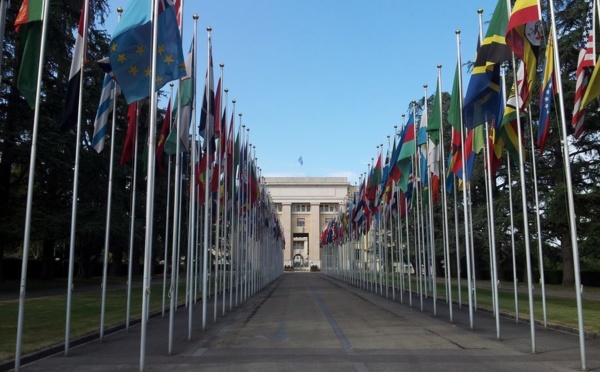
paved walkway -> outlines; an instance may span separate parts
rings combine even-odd
[[[174,355],[167,355],[168,318],[154,318],[149,321],[145,365],[146,371],[388,371],[577,371],[582,366],[578,335],[535,327],[535,353],[529,324],[501,318],[499,341],[496,337],[496,320],[487,312],[474,312],[474,328],[470,330],[468,309],[453,307],[453,321],[449,322],[449,306],[443,302],[437,301],[437,316],[433,316],[432,299],[424,299],[422,312],[419,297],[412,296],[412,307],[406,294],[403,303],[394,302],[377,294],[353,287],[319,273],[286,273],[237,308],[213,322],[211,314],[205,330],[201,330],[201,314],[199,305],[194,311],[192,340],[187,340],[188,310],[179,310],[175,317]],[[22,366],[22,371],[135,371],[140,369],[140,331],[137,325],[129,333],[118,332],[105,337],[105,342],[94,341],[71,349],[70,356],[56,355]],[[587,339],[586,344],[586,367],[591,370],[600,370],[600,339]]]

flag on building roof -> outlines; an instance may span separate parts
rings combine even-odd
[[[110,43],[110,63],[116,78],[128,104],[150,96],[151,59],[153,54],[156,54],[156,89],[158,90],[171,81],[185,76],[184,61],[180,35],[172,0],[158,0],[158,30],[157,51],[152,51],[152,39],[153,25],[151,21],[153,4],[147,0],[130,0],[114,33]]]
[[[17,54],[17,65],[20,67],[17,75],[17,88],[26,100],[30,108],[34,108],[37,95],[37,85],[42,36],[43,10],[44,0],[23,0],[18,14],[14,23],[15,29],[19,34],[19,51]]]

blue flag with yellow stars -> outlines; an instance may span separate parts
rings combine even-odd
[[[151,21],[152,1],[148,0],[130,0],[114,33],[110,45],[109,61],[116,79],[128,104],[145,98],[150,97],[150,87],[152,52],[152,34],[153,26]],[[171,81],[185,76],[185,67],[182,49],[182,44],[172,0],[158,0],[158,40],[156,54],[156,89],[158,90]]]

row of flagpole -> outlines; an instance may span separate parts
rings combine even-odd
[[[405,272],[402,250],[407,249],[407,264],[411,266],[409,236],[407,229],[407,243],[403,246],[400,239],[388,245],[383,242],[387,236],[389,216],[382,211],[377,197],[369,196],[368,186],[373,178],[379,180],[377,195],[387,186],[377,178],[379,162],[370,164],[370,169],[361,180],[361,188],[356,199],[347,201],[337,220],[330,223],[323,232],[321,242],[323,246],[323,268],[326,273],[338,277],[362,288],[383,294],[383,275],[387,274],[388,246],[392,259],[398,249],[398,268],[399,274],[398,283],[403,283],[405,273],[408,277],[410,306],[412,306],[411,271]],[[417,266],[417,293],[422,301],[423,295],[427,296],[430,282],[433,299],[433,311],[436,315],[435,245],[435,232],[440,230],[434,227],[431,171],[422,175],[418,149],[413,154],[414,195],[411,206],[414,217],[414,256]],[[454,203],[457,273],[456,277],[459,290],[458,305],[462,306],[460,283],[460,263],[456,185],[456,179],[462,182],[464,241],[466,259],[469,318],[470,328],[474,327],[473,310],[477,308],[473,242],[473,231],[470,190],[467,172],[463,111],[459,110],[461,127],[462,175],[454,179]],[[581,358],[581,368],[586,369],[584,332],[575,216],[563,93],[560,74],[556,74],[560,119],[560,130],[567,188],[568,215],[575,273],[575,296],[577,305]],[[490,256],[490,279],[493,311],[496,324],[496,337],[500,340],[500,311],[498,291],[497,258],[495,238],[493,189],[496,181],[491,169],[492,150],[489,138],[490,121],[486,119],[484,148],[486,172],[484,177],[487,214],[488,243]],[[527,201],[523,148],[519,146],[518,159],[525,244],[526,273],[531,339],[531,352],[536,353],[535,315],[533,305],[533,270],[532,266]],[[545,287],[539,205],[537,194],[537,172],[534,158],[533,163],[536,221],[538,241],[538,253],[542,299],[543,327],[547,326]],[[445,282],[446,288],[451,288],[449,237],[446,197],[446,188],[442,187],[442,252],[446,267]],[[512,212],[512,181],[509,163],[508,168],[508,188],[510,203],[510,224],[513,266],[516,322],[519,321],[515,254],[514,227]],[[560,72],[559,53],[556,33],[550,31],[548,53],[556,62],[556,70]],[[515,105],[516,114],[518,143],[522,143],[525,134],[522,130],[520,110],[521,104]],[[519,1],[514,5],[520,10],[527,6],[536,7],[541,18],[540,4],[534,0]],[[516,56],[512,51],[512,68],[515,73],[513,85],[514,93],[520,90],[516,73],[518,69]],[[370,212],[376,217],[371,225],[369,218],[363,220],[363,208],[367,209],[369,202],[376,205]],[[421,129],[427,125],[427,85],[425,90]],[[461,66],[460,31],[456,30],[458,66]],[[464,106],[460,72],[458,68],[458,89],[459,93],[460,107]],[[556,30],[553,2],[550,1],[551,30]],[[531,114],[528,110],[532,153],[534,149]],[[480,30],[480,44],[484,43],[481,15],[483,10],[479,10]],[[398,228],[390,236],[402,236],[400,231],[402,219],[398,217]],[[426,206],[421,197],[426,184],[428,199]],[[438,66],[438,88],[441,92],[441,66]],[[395,274],[391,275],[391,283],[393,292],[396,283]],[[450,308],[450,317],[452,322],[452,299],[447,296]],[[378,149],[378,159],[383,155],[383,144]],[[404,197],[405,190],[401,190],[396,197]],[[393,189],[399,186],[398,180],[394,180]],[[510,17],[510,2],[506,1]],[[408,210],[405,223],[408,230]],[[400,294],[404,291],[404,286],[400,284]],[[442,133],[444,127],[437,129]],[[414,102],[411,109],[414,113]]]
[[[236,292],[235,303],[236,307],[282,273],[283,268],[281,249],[283,244],[281,230],[264,184],[258,179],[242,178],[251,174],[256,177],[256,154],[248,150],[249,136],[245,138],[246,154],[240,166],[239,177],[235,179],[236,164],[232,160],[230,201],[225,194],[225,203],[230,202],[232,209],[225,208],[221,220],[219,192],[216,199],[217,208],[216,217],[209,213],[211,196],[208,187],[212,166],[206,159],[203,230],[198,228],[195,210],[197,202],[195,195],[198,185],[195,179],[197,166],[196,124],[192,127],[190,204],[188,221],[189,235],[186,262],[188,269],[186,280],[186,305],[188,309],[188,339],[192,338],[193,304],[196,300],[198,269],[195,253],[202,248],[202,331],[206,326],[209,260],[208,253],[214,251],[210,242],[213,224],[209,218],[215,218],[217,235],[214,252],[215,261],[214,292],[214,319],[216,323],[218,291],[222,291],[223,315],[226,309],[226,292],[229,292],[230,310],[233,310],[233,292]],[[154,227],[154,195],[156,168],[157,72],[157,58],[154,52],[151,55],[151,75],[149,80],[150,118],[148,133],[148,150],[144,255],[142,295],[140,355],[140,370],[145,370],[147,329],[149,319],[152,271]],[[20,370],[25,302],[25,295],[32,209],[32,202],[41,96],[41,83],[44,67],[45,36],[48,25],[49,1],[43,1],[42,32],[35,101],[23,251],[15,361],[15,371]],[[79,73],[79,89],[75,164],[74,175],[65,336],[65,357],[70,353],[71,313],[78,191],[78,177],[83,111],[83,72],[88,27],[80,25],[81,46],[76,43],[72,70]],[[181,192],[183,170],[181,164],[181,141],[177,140],[176,145],[173,209],[172,251],[168,353],[172,353],[174,313],[179,305],[177,294],[179,283],[179,248]],[[110,242],[110,220],[112,199],[117,87],[111,80],[108,84],[109,97],[101,97],[111,102],[112,118],[111,145],[108,182],[106,228],[105,234],[101,292],[100,340],[103,339],[105,327],[105,310]],[[133,239],[135,222],[138,140],[133,141],[133,175],[127,292],[126,329],[129,329],[132,283]],[[156,1],[151,2],[152,52],[157,49],[159,30],[159,12],[164,12]],[[253,193],[254,197],[245,196],[245,205],[239,205],[239,214],[235,208],[236,191],[248,187],[245,193]],[[168,242],[165,241],[162,313],[164,317],[166,284]],[[168,239],[170,195],[171,163],[169,159],[169,167],[165,235]],[[83,2],[81,23],[88,26],[89,0]],[[212,74],[207,74],[206,93],[207,114],[212,104],[209,92]],[[140,104],[135,104],[130,123],[137,127]],[[182,129],[181,98],[179,94],[177,128]],[[210,137],[205,135],[205,157],[211,156]],[[219,153],[216,177],[220,177],[224,160]],[[208,28],[208,57],[211,64],[211,29]],[[195,236],[201,232],[204,243],[201,247],[195,243]],[[258,223],[259,212],[267,219],[267,228]],[[229,260],[229,287],[226,286],[226,256]],[[234,117],[232,113],[230,136],[234,133]],[[194,36],[196,32],[198,16],[194,15]],[[0,11],[5,11],[6,1],[1,1]],[[214,123],[206,123],[207,135]],[[221,237],[229,246],[220,247]],[[239,132],[243,132],[240,113]],[[140,6],[140,1],[133,0],[134,6]],[[217,277],[220,264],[222,277]],[[222,138],[219,146],[227,146]],[[193,51],[197,50],[195,35]],[[234,263],[237,270],[234,282]],[[178,1],[181,10],[184,1]],[[168,119],[163,125],[172,125]],[[232,148],[232,158],[237,156]],[[228,209],[232,213],[228,221]],[[248,262],[249,258],[260,261]],[[196,110],[193,103],[192,114]],[[119,20],[122,11],[119,7]],[[100,151],[104,141],[102,137]]]

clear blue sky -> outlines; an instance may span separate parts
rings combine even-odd
[[[357,182],[361,173],[366,172],[371,159],[377,156],[376,146],[383,143],[387,150],[387,136],[393,136],[393,125],[401,126],[402,118],[412,100],[424,97],[423,83],[429,85],[428,95],[434,94],[437,75],[437,65],[442,64],[442,86],[444,91],[451,91],[457,55],[455,29],[461,29],[463,62],[473,59],[478,35],[477,8],[483,8],[484,33],[497,0],[424,0],[416,1],[382,0],[365,1],[351,0],[228,0],[208,1],[186,0],[184,11],[184,51],[188,50],[193,29],[192,15],[197,12],[199,41],[198,64],[201,91],[206,63],[206,27],[211,25],[215,79],[219,76],[218,64],[224,62],[224,84],[229,90],[229,101],[237,99],[236,112],[243,112],[242,121],[250,130],[250,142],[256,146],[256,154],[263,176],[345,176],[352,183]],[[112,35],[116,21],[116,7],[127,7],[128,0],[109,0],[112,14],[106,30]],[[463,85],[468,84],[469,76],[463,68]],[[297,161],[301,155],[303,166]]]

